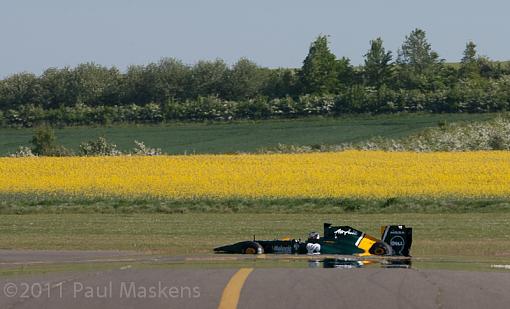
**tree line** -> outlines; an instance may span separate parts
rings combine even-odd
[[[14,126],[32,126],[42,122],[64,125],[113,123],[118,122],[157,122],[177,120],[222,120],[304,116],[309,115],[338,115],[352,113],[381,113],[425,111],[432,112],[488,112],[508,110],[510,102],[510,65],[505,62],[492,61],[486,57],[478,55],[475,43],[468,41],[460,63],[448,64],[432,48],[423,30],[416,29],[406,36],[396,54],[385,49],[382,38],[371,40],[362,65],[354,67],[346,57],[338,58],[331,52],[327,35],[320,35],[312,43],[301,68],[285,68],[271,69],[259,66],[245,57],[230,66],[220,59],[188,65],[174,58],[163,58],[159,62],[146,65],[131,65],[124,73],[114,67],[105,67],[91,62],[72,67],[46,69],[40,76],[27,72],[14,74],[0,81],[0,124]]]

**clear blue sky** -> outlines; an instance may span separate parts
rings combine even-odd
[[[310,43],[319,33],[330,35],[332,51],[337,55],[349,57],[355,65],[361,63],[370,39],[382,36],[387,48],[395,50],[400,46],[405,35],[417,27],[426,30],[433,47],[446,61],[458,61],[467,41],[472,40],[478,44],[480,53],[497,60],[510,60],[510,3],[506,0],[431,0],[427,1],[409,0],[256,0],[56,0],[1,0],[0,5],[0,77],[25,70],[39,74],[48,67],[72,66],[85,62],[94,62],[109,66],[114,65],[124,70],[131,64],[144,64],[158,60],[163,57],[174,57],[191,64],[201,59],[223,58],[231,64],[241,57],[246,57],[263,66],[274,67],[300,67]]]

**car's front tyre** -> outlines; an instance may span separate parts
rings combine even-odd
[[[264,250],[262,246],[257,242],[248,242],[243,246],[242,253],[245,254],[263,254],[264,252]]]

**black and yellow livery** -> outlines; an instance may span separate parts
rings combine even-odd
[[[219,253],[258,254],[266,253],[285,254],[305,254],[309,253],[320,254],[370,256],[374,255],[383,256],[409,256],[412,242],[412,229],[408,228],[403,225],[391,225],[382,227],[382,238],[378,239],[363,232],[355,229],[349,226],[334,226],[328,223],[324,223],[324,232],[322,237],[313,238],[303,242],[299,239],[263,240],[244,241],[229,245],[218,247],[213,250]],[[309,250],[312,247],[314,251]]]

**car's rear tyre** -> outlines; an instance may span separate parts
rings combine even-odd
[[[383,242],[377,242],[370,248],[369,253],[375,255],[393,255],[393,251],[392,247],[387,244]]]
[[[244,246],[242,250],[242,253],[245,254],[263,254],[264,252],[264,250],[262,246],[257,242],[247,242]]]

